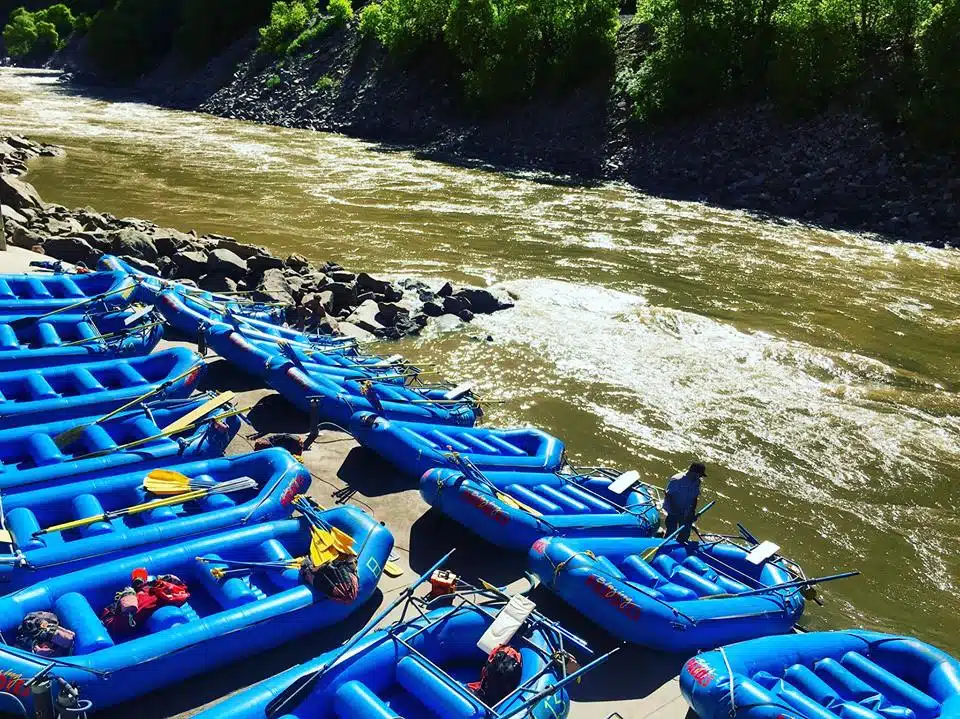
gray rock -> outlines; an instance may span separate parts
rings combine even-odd
[[[92,247],[83,239],[76,237],[56,237],[47,239],[43,244],[44,252],[51,257],[75,264],[82,263],[89,268],[93,268],[102,256],[102,253]]]
[[[8,205],[17,210],[27,208],[42,209],[44,205],[37,191],[33,186],[10,175],[0,175],[0,203]]]
[[[112,232],[110,236],[113,244],[112,250],[114,254],[132,256],[152,262],[156,262],[160,255],[151,236],[140,230],[129,228]]]
[[[495,288],[487,289],[466,287],[461,289],[454,295],[468,300],[471,310],[476,313],[486,314],[515,307],[515,303],[506,290]]]
[[[132,256],[120,256],[119,258],[135,269],[153,276],[160,276],[160,269],[158,265]]]
[[[257,274],[262,274],[269,269],[281,269],[285,266],[283,260],[266,254],[255,254],[246,259],[247,266],[252,273]]]
[[[269,269],[263,274],[254,291],[254,297],[257,301],[276,302],[288,305],[294,305],[295,302],[286,279],[281,270],[275,269]]]
[[[230,250],[223,248],[218,248],[209,253],[207,259],[207,266],[210,273],[217,275],[224,275],[235,281],[243,279],[248,274],[248,269],[246,261]]]
[[[377,316],[380,311],[378,304],[372,300],[366,300],[353,310],[353,312],[346,318],[348,322],[372,334],[376,334],[384,330],[384,325],[377,320]]]
[[[173,254],[172,259],[174,272],[174,276],[178,278],[196,280],[206,274],[207,266],[207,256],[205,252],[197,250],[189,250]]]
[[[235,292],[238,286],[237,282],[228,275],[221,273],[212,272],[200,278],[198,283],[200,288],[212,292]]]

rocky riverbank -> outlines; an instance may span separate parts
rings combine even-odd
[[[575,182],[626,181],[651,195],[704,202],[834,229],[873,232],[881,239],[960,247],[960,163],[955,156],[918,149],[901,132],[887,128],[850,108],[830,110],[809,119],[786,120],[767,106],[745,106],[709,116],[676,121],[658,129],[637,126],[618,81],[636,68],[649,43],[631,17],[622,17],[617,42],[617,66],[614,78],[600,78],[564,96],[546,95],[492,114],[479,114],[463,104],[460,85],[448,61],[428,54],[400,63],[373,42],[361,40],[354,26],[326,33],[294,57],[271,61],[256,53],[256,33],[239,41],[204,67],[185,74],[172,57],[131,87],[136,97],[162,105],[288,127],[330,131],[414,149],[426,157],[451,162],[554,173]],[[78,82],[96,82],[78,50],[58,61]]]
[[[194,283],[202,289],[220,292],[248,292],[256,300],[284,304],[291,322],[324,333],[341,333],[361,339],[395,339],[420,332],[432,316],[453,315],[467,323],[477,315],[512,308],[514,301],[504,290],[452,286],[449,282],[438,288],[409,277],[395,283],[363,272],[351,272],[333,261],[317,265],[298,254],[277,258],[266,248],[248,244],[227,236],[180,231],[135,218],[119,218],[87,208],[75,210],[44,202],[33,187],[19,178],[32,158],[58,155],[61,149],[19,137],[0,137],[0,197],[7,243],[92,269],[104,254],[116,255],[136,268],[155,275]]]

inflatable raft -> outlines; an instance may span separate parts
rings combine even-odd
[[[567,664],[567,649],[577,646],[589,652],[584,642],[533,610],[533,603],[521,596],[511,599],[495,591],[486,593],[468,588],[436,598],[411,596],[417,584],[407,590],[400,619],[384,630],[371,633],[375,620],[345,645],[265,681],[200,714],[197,719],[353,719],[495,719],[500,718],[555,719],[567,716],[570,702],[564,688],[610,656],[606,655],[581,668]],[[514,673],[500,672],[498,682],[484,680],[486,673],[493,674],[491,655],[508,658]],[[397,602],[386,609],[396,610]]]
[[[483,427],[455,427],[425,422],[409,422],[390,419],[368,412],[360,412],[352,416],[349,425],[350,432],[360,444],[372,450],[411,477],[420,478],[428,470],[440,467],[456,468],[465,459],[480,470],[525,471],[557,471],[563,466],[565,449],[562,441],[536,428],[499,429]]]
[[[688,660],[680,676],[680,687],[685,698],[702,719],[727,719],[732,716],[748,719],[952,719],[960,718],[960,662],[939,649],[914,638],[868,631],[848,630],[761,638],[728,646]]]
[[[48,274],[33,273],[25,274],[0,274],[0,314],[46,313],[103,296],[103,300],[84,305],[85,310],[97,309],[102,310],[124,308],[128,303],[134,287],[134,280],[125,271],[109,271],[81,274],[70,274],[66,273]]]
[[[187,348],[178,347],[152,354],[83,364],[4,372],[0,373],[0,430],[40,422],[49,422],[97,413],[106,414],[150,392],[150,400],[179,398],[187,396],[197,387],[206,369],[201,357]]]
[[[142,470],[14,493],[6,496],[3,503],[3,523],[14,539],[10,554],[0,554],[0,592],[7,592],[103,561],[105,556],[117,558],[231,527],[285,518],[291,514],[293,498],[309,489],[310,473],[285,450],[275,448],[243,455],[195,462],[167,467],[203,485],[250,477],[257,487],[229,493],[212,493],[179,503],[165,504],[141,512],[146,505],[168,498],[149,493],[143,487],[146,471]],[[106,514],[114,515],[86,526],[50,532],[45,530],[69,522]]]
[[[191,421],[185,429],[170,434],[175,422],[200,409],[212,398],[208,393],[189,399],[167,400],[145,404],[141,409],[125,411],[99,424],[93,424],[102,414],[10,429],[0,434],[0,490],[6,494],[18,488],[50,482],[70,482],[109,475],[132,465],[145,470],[171,463],[179,458],[219,457],[239,428],[240,419],[233,415],[229,405],[211,410]],[[53,438],[78,427],[84,428],[76,439],[60,449]]]
[[[420,494],[426,502],[488,541],[505,548],[526,552],[534,541],[543,536],[562,536],[569,537],[631,535],[648,536],[657,530],[659,513],[655,503],[644,487],[634,488],[622,494],[611,493],[612,477],[601,473],[569,474],[558,472],[484,472],[469,465],[463,469],[438,468],[425,472],[420,482]]]
[[[308,553],[313,532],[306,519],[276,521],[247,526],[145,552],[55,577],[0,599],[0,632],[12,640],[28,613],[39,611],[54,612],[63,626],[75,633],[71,655],[54,659],[8,644],[0,654],[0,671],[7,679],[7,690],[30,710],[32,702],[23,682],[53,662],[52,674],[76,687],[93,712],[282,644],[300,636],[342,621],[370,599],[394,543],[391,534],[372,517],[353,507],[338,507],[322,513],[327,522],[352,538],[357,556],[356,595],[354,600],[337,599],[301,582],[298,568],[279,568]],[[174,575],[185,584],[190,596],[184,604],[164,604],[131,627],[120,617],[109,632],[101,618],[103,609],[114,604],[115,594],[130,585],[134,572],[142,567],[151,576]],[[15,700],[0,693],[0,711],[17,711]],[[230,570],[234,563],[249,563],[248,571]]]
[[[149,315],[138,317],[133,309],[113,312],[82,314],[58,314],[42,320],[21,324],[16,321],[34,315],[0,316],[0,372],[79,363],[149,353],[162,338],[162,326]]]
[[[724,539],[683,543],[673,540],[628,537],[548,538],[537,540],[529,550],[530,568],[548,588],[601,627],[622,640],[667,652],[690,652],[759,636],[789,632],[803,613],[805,601],[801,587],[774,588],[802,577],[793,563],[775,556],[753,564],[752,548]]]
[[[110,255],[104,255],[97,265],[100,270],[126,273],[138,282],[134,296],[138,301],[154,305],[158,300],[160,293],[167,289],[180,293],[199,312],[218,316],[225,312],[269,322],[282,322],[284,313],[282,308],[259,303],[239,300],[236,295],[226,295],[209,292],[172,280],[160,278],[140,271],[117,257]]]

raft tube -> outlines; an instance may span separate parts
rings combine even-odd
[[[81,364],[4,372],[0,373],[0,430],[40,422],[50,422],[98,413],[106,414],[152,390],[159,390],[149,400],[185,398],[197,387],[206,370],[201,357],[187,348],[177,347],[148,355]]]
[[[53,610],[65,626],[76,633],[73,654],[52,669],[52,674],[78,687],[81,697],[93,703],[91,713],[274,647],[298,637],[338,623],[357,611],[373,594],[393,545],[393,535],[373,518],[354,507],[339,507],[323,512],[326,521],[353,537],[358,555],[359,594],[355,601],[342,604],[299,582],[299,569],[260,569],[251,574],[218,580],[211,574],[218,564],[197,562],[197,557],[254,562],[285,561],[304,556],[308,551],[312,533],[306,519],[277,521],[239,528],[137,554],[52,578],[0,599],[0,632],[11,638],[28,612]],[[174,574],[187,584],[191,596],[186,605],[161,607],[127,638],[112,638],[98,617],[103,608],[113,602],[115,593],[129,585],[133,570],[145,567],[150,575]],[[52,660],[6,645],[0,657],[0,673],[7,678],[7,690],[33,711],[29,689],[22,685]],[[14,711],[13,700],[0,693],[0,711]],[[109,673],[97,675],[86,670]]]
[[[64,273],[50,274],[32,273],[0,275],[0,314],[41,314],[61,309],[107,293],[107,297],[79,308],[78,312],[95,309],[99,310],[120,309],[128,306],[132,293],[123,290],[134,290],[134,280],[123,270],[80,274]]]
[[[162,327],[149,315],[136,320],[133,325],[127,326],[123,322],[133,314],[132,310],[85,314],[58,314],[45,319],[20,326],[9,324],[13,320],[26,315],[0,315],[0,372],[98,361],[117,357],[146,354],[152,351],[162,337]]]
[[[642,487],[617,496],[609,491],[610,478],[547,472],[483,472],[481,479],[456,469],[438,468],[425,472],[420,482],[420,494],[426,502],[493,544],[512,550],[527,551],[533,542],[544,536],[562,536],[566,537],[636,535],[647,536],[656,531],[659,515],[654,503]]]
[[[94,425],[100,414],[5,430],[0,437],[0,489],[4,494],[29,485],[37,487],[54,482],[64,483],[100,477],[115,473],[131,465],[144,471],[169,464],[178,458],[195,459],[221,456],[229,442],[239,429],[240,419],[236,416],[200,424],[175,436],[157,438],[125,450],[118,450],[118,446],[159,435],[165,427],[207,402],[212,394],[202,394],[190,399],[166,400],[144,404],[142,408],[125,411],[104,422]],[[61,433],[82,425],[88,425],[77,440],[62,450],[58,449],[53,438]],[[231,406],[227,405],[211,411],[205,419],[217,417],[229,411]],[[106,453],[95,457],[87,456],[99,452]]]
[[[457,468],[459,464],[450,456],[453,451],[483,471],[557,471],[563,466],[565,447],[561,440],[533,427],[502,429],[483,427],[455,427],[425,422],[412,422],[389,419],[370,412],[358,412],[350,418],[349,431],[360,444],[372,450],[409,476],[419,478],[430,469],[441,467]]]
[[[770,587],[796,579],[780,561],[768,560],[757,566],[745,561],[750,549],[726,540],[707,543],[669,541],[648,563],[640,555],[663,544],[659,538],[616,537],[571,539],[546,537],[536,541],[529,551],[530,568],[548,588],[599,626],[622,640],[667,652],[691,652],[756,637],[790,632],[803,612],[805,601],[799,589],[773,590],[740,598],[735,595],[766,587]],[[734,596],[712,599],[704,598],[720,594]]]
[[[767,637],[735,644],[691,658],[680,674],[680,686],[684,697],[702,719],[727,719],[734,715],[742,719],[839,719],[958,719],[960,715],[960,661],[940,650],[915,638],[858,630],[847,630]]]
[[[6,496],[3,503],[4,524],[14,538],[11,555],[0,554],[0,592],[10,592],[57,575],[85,568],[93,564],[149,550],[191,537],[222,531],[231,527],[290,517],[294,496],[307,492],[311,479],[309,472],[284,449],[273,448],[239,456],[193,462],[166,467],[194,479],[221,482],[241,478],[253,478],[258,488],[210,496],[186,504],[165,506],[128,517],[118,517],[75,530],[33,536],[39,529],[142,504],[159,498],[142,489],[146,473],[142,470],[14,493]]]
[[[213,304],[227,311],[243,316],[267,322],[282,322],[284,318],[283,309],[256,302],[239,302],[236,296],[213,293],[183,284],[175,280],[164,279],[142,272],[115,256],[105,255],[99,261],[97,267],[101,270],[124,272],[135,278],[139,283],[134,297],[141,302],[149,304],[156,304],[160,293],[168,289],[182,294],[186,300],[192,297],[207,303],[191,302],[192,306],[202,313],[212,312],[208,304]]]
[[[283,706],[283,719],[380,719],[396,717],[407,719],[480,719],[493,716],[465,684],[479,680],[487,656],[476,645],[495,617],[495,612],[464,604],[432,610],[416,619],[373,634],[361,640],[310,689]],[[562,688],[523,711],[523,701],[560,682],[560,668],[547,660],[559,647],[540,628],[527,623],[511,643],[521,654],[520,686],[529,691],[512,691],[497,706],[497,716],[551,719],[567,717],[570,700]],[[340,655],[338,648],[267,680],[198,715],[195,719],[266,719],[266,706],[292,683],[319,670]]]

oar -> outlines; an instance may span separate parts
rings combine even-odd
[[[304,694],[310,691],[328,670],[334,666],[364,637],[398,606],[408,599],[419,586],[428,581],[435,571],[446,563],[455,550],[451,550],[403,591],[392,603],[383,609],[343,646],[332,659],[314,671],[296,679],[267,704],[265,712],[266,719],[276,719],[297,705],[296,700]]]
[[[67,306],[61,307],[41,315],[22,317],[14,320],[8,323],[13,329],[20,329],[32,323],[41,321],[49,317],[76,309],[99,301],[113,295],[126,293],[124,300],[134,291],[136,284],[135,280],[132,284],[105,292],[96,295]]]
[[[716,504],[716,499],[709,503],[701,510],[696,514],[692,521],[679,527],[673,532],[662,540],[659,544],[652,548],[645,551],[640,557],[643,561],[648,563],[654,559],[661,549],[681,532],[685,529],[693,526],[696,521]]]
[[[757,595],[775,591],[797,588],[805,588],[815,585],[859,575],[860,571],[849,571],[831,575],[809,579],[783,583],[741,593],[726,593],[702,596],[698,599],[711,599],[738,598]]]
[[[152,389],[92,422],[66,430],[53,438],[55,445],[61,450],[73,443],[90,427],[101,423],[140,403],[147,398],[164,391],[178,381],[188,376],[199,369],[203,363],[192,367],[181,374],[158,385]]]
[[[71,521],[36,531],[33,535],[35,537],[50,533],[61,532],[85,526],[102,521],[109,521],[116,518],[142,513],[157,508],[181,504],[217,494],[228,493],[256,487],[256,482],[248,478],[241,480],[234,480],[222,483],[213,487],[161,499],[117,510],[105,512],[99,515]]]
[[[179,427],[172,430],[166,429],[155,435],[139,439],[111,448],[102,450],[73,458],[73,461],[94,458],[111,454],[115,452],[122,451],[179,433],[188,429],[193,429],[203,424],[210,423],[241,414],[248,411],[253,407],[250,406],[237,409],[215,416],[199,420],[190,425],[183,427]]]
[[[129,335],[145,330],[162,325],[162,321],[157,321],[150,323],[128,328],[124,330],[106,334],[100,334],[94,337],[80,339],[58,345],[57,347],[66,347],[92,343]]]

